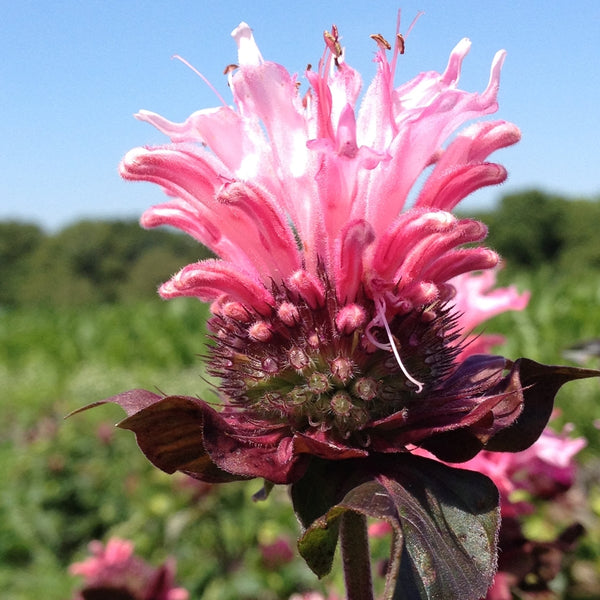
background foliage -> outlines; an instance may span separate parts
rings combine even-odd
[[[155,297],[155,286],[185,264],[202,257],[203,250],[191,240],[167,231],[143,232],[136,223],[82,221],[52,235],[31,224],[0,223],[0,388],[4,391],[0,427],[0,465],[4,483],[0,489],[0,590],[7,599],[28,600],[37,596],[52,600],[66,600],[78,581],[67,574],[67,565],[84,557],[88,541],[117,535],[135,540],[137,552],[156,565],[170,555],[177,559],[179,583],[190,590],[191,598],[276,600],[297,591],[340,585],[336,579],[318,583],[299,559],[276,560],[268,550],[274,542],[294,547],[298,529],[283,487],[266,501],[255,503],[250,498],[261,487],[258,481],[220,486],[201,485],[183,477],[166,475],[153,469],[137,450],[132,434],[112,428],[123,415],[117,407],[107,406],[63,420],[70,411],[123,390],[138,387],[216,399],[215,389],[204,370],[206,307],[191,298],[163,303]],[[510,357],[525,356],[546,363],[570,362],[562,354],[567,347],[600,334],[600,239],[595,230],[600,222],[600,202],[560,198],[534,191],[505,197],[497,210],[479,217],[490,225],[490,244],[507,259],[501,278],[533,293],[529,307],[521,313],[505,313],[486,325],[486,330],[508,336],[502,352]],[[600,391],[597,380],[572,383],[559,393],[557,404],[562,412],[556,423],[574,422],[576,435],[586,435],[589,444],[581,454],[581,481],[560,506],[536,514],[528,524],[530,534],[546,540],[577,518],[588,530],[576,556],[558,584],[568,599],[600,598],[600,432],[598,427]],[[385,556],[386,540],[375,540],[375,554]],[[600,367],[600,358],[591,356],[586,366]]]

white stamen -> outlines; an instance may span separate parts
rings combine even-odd
[[[214,92],[217,97],[226,108],[227,104],[221,95],[208,79],[199,71],[194,67],[185,59],[179,55],[175,54],[170,58],[178,60],[190,69],[203,80],[206,85]]]
[[[394,355],[401,370],[407,379],[417,386],[416,393],[420,393],[423,390],[424,384],[412,377],[403,364],[385,316],[385,304],[383,299],[377,298],[376,303],[379,323],[385,328],[389,340],[389,344],[382,344],[376,341],[368,329],[366,333],[369,341],[379,348],[391,351]]]

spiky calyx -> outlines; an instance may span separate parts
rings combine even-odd
[[[286,288],[280,287],[272,290],[278,304],[269,317],[255,318],[235,303],[225,304],[209,322],[214,344],[209,355],[210,372],[221,379],[220,389],[230,409],[242,409],[246,419],[278,424],[283,422],[298,433],[317,428],[340,441],[352,439],[363,446],[366,442],[359,432],[368,424],[396,413],[408,413],[413,405],[423,400],[416,385],[404,375],[405,370],[423,383],[425,394],[435,388],[450,371],[457,353],[456,341],[459,336],[454,315],[441,302],[390,317],[389,326],[392,340],[378,318],[375,302],[365,297],[350,305],[341,306],[331,285],[322,277],[324,296],[319,302],[309,302]],[[392,351],[392,342],[401,358],[401,365]]]

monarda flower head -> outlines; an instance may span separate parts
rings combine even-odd
[[[316,69],[307,69],[308,90],[282,66],[263,59],[249,26],[242,22],[232,33],[238,47],[238,64],[226,69],[234,104],[197,111],[181,124],[143,110],[137,116],[171,137],[171,145],[131,150],[119,168],[125,179],[150,181],[161,185],[172,199],[145,212],[143,226],[173,225],[196,238],[218,257],[186,266],[159,289],[162,297],[192,296],[211,304],[209,370],[220,382],[221,409],[199,399],[136,390],[112,397],[129,415],[119,426],[133,430],[143,451],[155,465],[168,472],[179,470],[210,483],[259,477],[271,484],[292,484],[293,504],[306,530],[299,549],[319,576],[331,567],[329,555],[315,539],[337,541],[337,528],[328,526],[347,510],[390,520],[408,551],[390,565],[405,580],[424,581],[440,597],[483,597],[495,567],[497,494],[489,479],[410,454],[419,446],[448,462],[467,461],[481,450],[514,451],[528,447],[540,434],[550,414],[554,393],[566,381],[593,373],[486,355],[461,357],[459,316],[451,303],[455,290],[451,281],[462,274],[494,268],[500,260],[495,252],[479,245],[487,230],[479,221],[455,217],[451,211],[470,192],[505,180],[505,168],[486,160],[493,151],[517,142],[521,133],[505,121],[480,121],[455,134],[464,123],[495,112],[503,51],[494,56],[488,85],[481,94],[458,89],[461,64],[471,45],[465,38],[454,48],[444,73],[425,72],[397,88],[394,83],[395,68],[405,48],[400,33],[392,44],[375,34],[377,72],[358,106],[362,78],[346,63],[336,27],[324,34],[325,49]],[[410,209],[406,198],[427,168],[431,171]],[[447,503],[462,507],[442,516],[439,510]],[[475,526],[454,523],[459,513]],[[449,527],[453,542],[441,543]],[[438,498],[435,506],[427,502],[428,493]]]

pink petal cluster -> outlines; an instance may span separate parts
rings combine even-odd
[[[483,186],[501,183],[507,175],[503,167],[485,160],[493,151],[516,142],[521,137],[515,125],[501,121],[485,121],[471,125],[443,147],[460,125],[495,111],[503,51],[495,56],[487,89],[482,94],[465,92],[457,87],[462,62],[471,44],[464,38],[452,52],[445,72],[426,72],[398,87],[394,87],[394,72],[401,48],[397,41],[391,62],[386,55],[386,42],[378,35],[377,72],[357,109],[361,80],[359,73],[345,63],[335,29],[325,37],[329,45],[317,69],[305,72],[311,88],[301,96],[298,79],[278,64],[264,60],[245,22],[232,33],[238,45],[238,68],[228,74],[235,105],[197,111],[183,123],[174,123],[146,110],[137,115],[172,138],[172,146],[133,149],[123,159],[120,172],[127,179],[158,182],[175,199],[146,211],[141,223],[149,227],[167,224],[180,228],[211,249],[220,258],[188,265],[159,289],[163,297],[194,296],[213,303],[214,312],[233,311],[232,302],[259,317],[278,307],[270,286],[286,285],[310,302],[323,297],[323,269],[342,305],[352,306],[362,291],[384,307],[388,317],[451,295],[448,281],[461,273],[492,267],[499,261],[495,252],[482,248],[460,248],[465,244],[479,241],[487,234],[484,226],[472,220],[456,218],[449,213],[466,195]],[[404,211],[409,192],[425,168],[432,166],[432,171],[411,209]]]
[[[308,592],[300,593],[293,594],[288,600],[341,600],[339,596],[332,592],[325,595],[319,592],[313,591]]]
[[[510,310],[521,311],[527,306],[530,296],[529,292],[519,293],[515,286],[494,289],[496,282],[496,274],[494,270],[489,270],[476,273],[466,273],[453,278],[450,282],[456,293],[451,302],[459,314],[460,327],[467,333],[472,333],[472,330],[487,320],[503,312]],[[504,343],[504,337],[496,334],[483,333],[478,335],[468,335],[461,345],[460,359],[464,359],[468,356],[488,353],[495,346]]]
[[[72,564],[69,569],[71,574],[85,577],[85,585],[76,593],[75,600],[81,600],[96,591],[101,592],[105,598],[111,597],[111,591],[120,598],[131,598],[131,600],[188,600],[189,596],[187,590],[174,586],[174,565],[171,560],[158,568],[153,567],[134,554],[134,547],[131,541],[113,537],[104,545],[99,541],[93,541],[88,545],[92,556],[81,562]]]
[[[249,26],[242,22],[232,33],[238,47],[238,64],[227,69],[233,104],[197,111],[181,124],[143,110],[137,116],[171,137],[171,145],[130,150],[119,167],[124,178],[159,183],[172,199],[148,210],[141,219],[145,227],[169,225],[185,231],[212,250],[217,257],[188,265],[159,288],[163,297],[191,296],[211,303],[209,373],[219,379],[220,410],[199,399],[133,390],[108,399],[122,405],[129,417],[119,425],[133,430],[143,451],[153,463],[169,473],[179,470],[211,483],[258,476],[274,483],[295,483],[305,474],[313,457],[329,460],[364,460],[375,468],[380,454],[401,455],[421,446],[447,462],[467,461],[484,448],[498,452],[521,450],[534,442],[546,424],[537,415],[549,415],[554,391],[569,379],[591,375],[488,355],[463,355],[462,330],[500,310],[521,307],[527,299],[511,289],[487,293],[494,276],[466,276],[498,265],[497,253],[477,244],[487,236],[486,226],[474,220],[457,218],[451,211],[473,190],[505,180],[505,169],[487,160],[491,152],[519,141],[519,129],[510,123],[478,119],[495,112],[504,51],[494,56],[488,85],[481,94],[458,88],[461,65],[471,45],[465,38],[452,50],[445,72],[426,71],[399,87],[394,84],[395,68],[404,50],[404,39],[398,32],[393,45],[375,34],[377,70],[358,107],[361,76],[346,63],[336,27],[324,34],[325,50],[317,68],[305,71],[309,89],[302,94],[300,81],[282,66],[263,59]],[[426,169],[430,172],[411,207],[406,200]],[[535,384],[550,377],[551,387]]]

